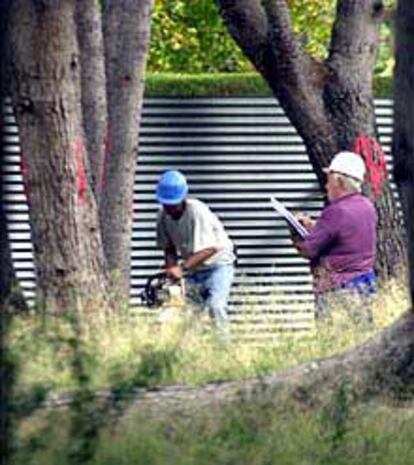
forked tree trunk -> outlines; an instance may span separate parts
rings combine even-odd
[[[341,150],[352,150],[362,152],[367,163],[369,179],[374,180],[374,185],[368,185],[367,190],[376,206],[378,215],[378,233],[377,268],[383,278],[396,275],[404,262],[405,252],[402,223],[386,175],[380,150],[364,150],[362,146],[371,144],[376,135],[372,88],[373,67],[378,44],[378,34],[384,6],[380,0],[338,0],[336,20],[333,29],[329,55],[325,62],[318,62],[301,49],[295,37],[286,0],[216,0],[231,34],[244,52],[267,82],[289,118],[303,139],[310,161],[323,189],[325,181],[322,168],[328,164],[334,154]]]
[[[75,4],[74,0],[14,0],[12,4],[10,27],[10,64],[13,104],[19,128],[25,172],[25,184],[30,210],[38,293],[40,302],[49,311],[59,313],[76,309],[84,309],[92,303],[106,305],[107,301],[105,271],[96,204],[86,176],[86,154],[79,96],[79,60],[74,19]]]
[[[122,301],[126,302],[129,296],[131,243],[133,207],[134,181],[138,150],[139,130],[143,97],[145,66],[150,34],[150,19],[153,0],[107,0],[105,4],[104,17],[104,34],[109,122],[108,129],[108,154],[105,168],[100,213],[102,233],[106,258],[113,281],[119,290]]]

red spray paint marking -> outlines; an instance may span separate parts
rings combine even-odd
[[[87,182],[84,163],[84,145],[82,137],[77,137],[75,143],[75,153],[76,171],[77,179],[78,201],[78,205],[84,205],[87,200]]]
[[[28,176],[29,168],[22,149],[21,148],[20,155],[20,169],[22,174],[23,186],[24,192],[28,201],[30,200],[31,192],[31,188],[28,181]]]
[[[383,185],[387,178],[387,169],[384,151],[380,145],[375,139],[364,134],[360,134],[357,139],[354,146],[354,152],[362,156],[365,162],[367,171],[367,181],[372,187],[375,197],[380,197],[382,192]]]

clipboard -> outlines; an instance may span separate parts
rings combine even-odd
[[[302,239],[306,239],[309,234],[308,230],[299,222],[285,206],[274,197],[270,197],[270,201],[275,211],[287,221],[287,222],[293,229]]]

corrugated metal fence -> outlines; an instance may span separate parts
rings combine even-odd
[[[132,249],[131,305],[139,304],[139,295],[146,278],[162,266],[162,253],[155,248],[155,219],[157,207],[154,197],[154,188],[160,174],[167,168],[178,168],[187,176],[190,186],[190,194],[203,200],[219,215],[238,248],[239,262],[231,299],[231,318],[233,330],[247,337],[271,337],[280,329],[299,330],[309,328],[313,318],[313,298],[311,290],[311,279],[307,262],[299,256],[293,248],[284,222],[277,218],[269,203],[269,196],[274,195],[289,208],[315,215],[322,207],[322,197],[300,138],[274,99],[265,98],[167,99],[145,99],[134,195],[134,221]],[[29,295],[34,296],[34,275],[27,207],[23,191],[20,167],[18,132],[10,107],[6,106],[2,163],[9,231],[12,242],[13,257],[18,276]],[[381,144],[389,154],[392,127],[392,101],[379,99],[375,104]]]

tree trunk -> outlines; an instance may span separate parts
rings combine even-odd
[[[414,177],[414,141],[413,137],[414,131],[414,13],[412,0],[399,0],[397,8],[396,33],[396,61],[394,85],[394,124],[393,141],[394,177],[398,187],[403,208],[409,246],[408,253],[410,268],[409,278],[411,299],[414,303]]]
[[[2,308],[7,305],[12,294],[13,279],[13,268],[7,230],[7,226],[6,215],[3,206],[3,187],[0,182],[0,307]],[[2,125],[3,121],[3,104],[6,93],[6,67],[5,62],[6,58],[5,42],[5,32],[9,5],[7,1],[0,5],[0,106],[0,141],[3,142],[3,129]],[[0,152],[0,157],[2,156],[2,152]]]
[[[74,19],[75,2],[70,0],[16,0],[12,3],[9,50],[13,51],[10,62],[13,104],[19,128],[21,145],[27,170],[25,182],[27,189],[34,248],[38,295],[40,303],[50,312],[59,313],[107,303],[106,280],[96,205],[86,177],[86,157],[80,103],[79,60]]]
[[[6,217],[3,205],[3,190],[0,183],[0,465],[6,465],[10,463],[12,448],[12,415],[11,398],[13,393],[14,381],[14,367],[9,354],[9,345],[8,336],[11,319],[10,303],[13,299],[13,288],[14,276],[6,224]],[[0,104],[2,109],[3,102],[6,93],[5,52],[5,38],[6,26],[9,10],[9,1],[7,0],[0,5]],[[2,110],[0,112],[0,141],[3,140],[2,124],[3,120]]]
[[[138,150],[139,130],[143,95],[145,66],[150,34],[150,18],[153,0],[108,0],[105,5],[104,18],[104,35],[106,66],[109,125],[108,133],[109,143],[108,158],[105,168],[100,215],[105,254],[112,277],[120,293],[121,300],[125,302],[129,299],[131,236],[132,228],[134,180]]]
[[[372,80],[373,66],[378,44],[378,33],[384,6],[379,0],[339,0],[336,19],[333,30],[329,55],[324,63],[318,62],[301,49],[295,37],[286,0],[216,0],[231,34],[247,56],[266,80],[288,117],[303,139],[312,165],[323,190],[325,179],[322,168],[328,164],[334,154],[341,150],[359,151],[365,158],[368,171],[368,182],[367,191],[376,205],[378,217],[378,235],[377,268],[383,278],[397,275],[405,256],[402,223],[386,176],[383,153],[375,142],[376,132],[372,91]]]
[[[87,151],[90,165],[90,180],[97,202],[99,202],[103,179],[103,173],[105,157],[107,118],[106,84],[102,25],[99,0],[77,0],[76,22],[80,54],[82,100],[82,109]]]

